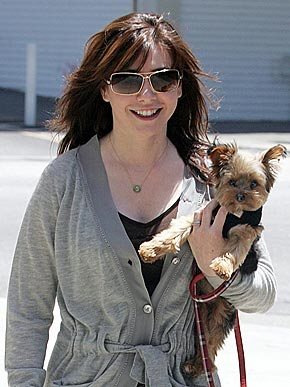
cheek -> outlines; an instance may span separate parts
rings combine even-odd
[[[174,96],[171,96],[167,101],[167,103],[168,109],[171,115],[173,114],[176,109],[178,102],[178,97],[179,99],[178,92],[176,91]]]
[[[120,96],[115,94],[109,89],[110,90],[106,89],[102,94],[104,101],[110,104],[112,109],[113,113],[119,114],[123,112],[125,108],[128,103],[128,98]]]

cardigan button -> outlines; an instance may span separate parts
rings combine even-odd
[[[147,305],[144,305],[143,309],[144,313],[149,314],[152,312],[152,306],[149,304],[145,304]]]
[[[174,264],[175,265],[179,263],[180,261],[180,259],[179,258],[175,256],[174,258],[173,256],[172,262],[171,260],[172,264]]]

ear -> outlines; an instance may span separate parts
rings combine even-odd
[[[109,96],[109,92],[108,87],[106,84],[105,86],[101,87],[100,91],[103,99],[106,102],[110,102]]]
[[[214,177],[219,177],[220,175],[221,170],[230,162],[232,158],[238,151],[238,149],[235,143],[230,143],[232,144],[224,144],[214,145],[208,149],[208,155],[212,162],[212,172]]]
[[[275,181],[279,167],[279,161],[283,158],[287,156],[287,152],[286,147],[280,144],[277,145],[272,147],[267,150],[261,154],[259,159],[263,166],[266,174],[267,181],[267,185],[266,187],[267,191],[270,191]]]
[[[177,91],[177,96],[179,99],[182,95],[182,81],[180,81],[180,84]]]

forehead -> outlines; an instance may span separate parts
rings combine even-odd
[[[172,62],[172,61],[171,57],[168,51],[164,48],[157,44],[154,44],[150,49],[147,57],[145,63],[143,58],[139,58],[129,67],[133,70],[137,70],[141,72],[150,72],[159,69],[167,68],[171,68]],[[142,66],[142,62],[144,63]]]

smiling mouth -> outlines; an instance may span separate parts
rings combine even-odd
[[[143,110],[131,110],[132,113],[140,118],[147,119],[154,118],[158,116],[162,109],[160,107],[159,109]]]

